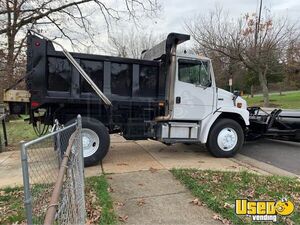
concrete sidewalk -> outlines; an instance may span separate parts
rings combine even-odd
[[[109,152],[103,162],[103,168],[106,173],[111,173],[108,180],[113,190],[111,193],[117,215],[124,219],[129,224],[222,224],[220,221],[213,219],[214,213],[205,207],[196,205],[190,203],[194,198],[187,189],[176,180],[168,170],[172,168],[189,168],[236,171],[245,170],[265,174],[263,171],[254,168],[226,158],[216,158],[211,156],[202,145],[189,145],[179,144],[167,146],[159,142],[150,140],[138,141],[128,141],[117,135],[111,135],[111,147]],[[22,185],[22,179],[20,151],[0,153],[0,187],[18,185]],[[98,165],[93,167],[85,168],[85,176],[97,176],[102,173],[101,166]],[[46,170],[39,173],[47,174]]]
[[[117,215],[126,220],[127,224],[133,225],[162,224],[174,224],[205,225],[218,225],[222,224],[220,221],[213,219],[214,213],[210,210],[203,206],[200,206],[190,203],[194,198],[186,188],[181,185],[179,181],[175,180],[172,174],[166,170],[159,170],[155,171],[143,171],[126,173],[110,175],[108,180],[113,191],[111,193],[114,203],[114,207]]]
[[[112,138],[111,148],[108,154],[103,161],[103,166],[106,173],[123,173],[148,170],[151,168],[160,169],[185,168],[192,168],[218,170],[238,171],[245,170],[266,174],[260,170],[242,165],[227,158],[215,158],[209,154],[204,145],[190,145],[178,144],[167,146],[159,142],[151,140],[135,141],[127,141],[117,135],[113,135]],[[92,167],[86,168],[85,172],[87,176],[93,176],[98,175],[101,170],[100,165]]]
[[[111,145],[110,150],[103,162],[103,166],[106,173],[122,173],[148,170],[152,168],[160,170],[164,169],[179,168],[195,168],[202,169],[225,170],[235,171],[246,170],[261,173],[265,172],[238,163],[226,158],[216,158],[211,156],[202,145],[189,145],[179,144],[167,146],[159,142],[150,140],[138,141],[127,141],[123,138],[117,135],[111,135]],[[8,152],[0,153],[0,188],[7,186],[22,185],[22,176],[20,155],[20,151],[12,151]],[[85,172],[86,176],[96,176],[101,174],[101,166],[97,165],[89,168],[85,168]],[[47,174],[47,167],[45,167],[45,171],[38,171],[42,174]]]

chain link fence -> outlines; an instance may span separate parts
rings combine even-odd
[[[5,147],[7,147],[8,143],[6,129],[5,118],[6,120],[6,114],[0,114],[0,153],[4,151]]]
[[[44,136],[29,142],[21,144],[21,153],[24,189],[27,224],[85,224],[85,212],[83,160],[81,132],[81,118],[79,115],[73,124],[64,127],[56,123],[52,132]]]

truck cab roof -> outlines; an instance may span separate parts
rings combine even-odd
[[[180,58],[184,58],[193,59],[205,61],[210,61],[210,58],[200,55],[198,55],[190,53],[177,53],[176,56]]]

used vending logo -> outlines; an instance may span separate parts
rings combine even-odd
[[[292,214],[295,208],[294,203],[293,203],[285,198],[282,199],[278,201],[249,201],[245,199],[237,199],[235,203],[235,213],[238,215],[243,215],[252,217],[253,222],[254,221],[270,221],[277,222],[278,216],[278,215],[283,216],[288,216]]]

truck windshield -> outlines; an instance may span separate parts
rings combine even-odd
[[[210,86],[211,82],[210,83],[209,64],[207,61],[186,60],[179,60],[179,68],[178,72],[179,80],[183,82],[190,83],[197,85],[206,86]]]

